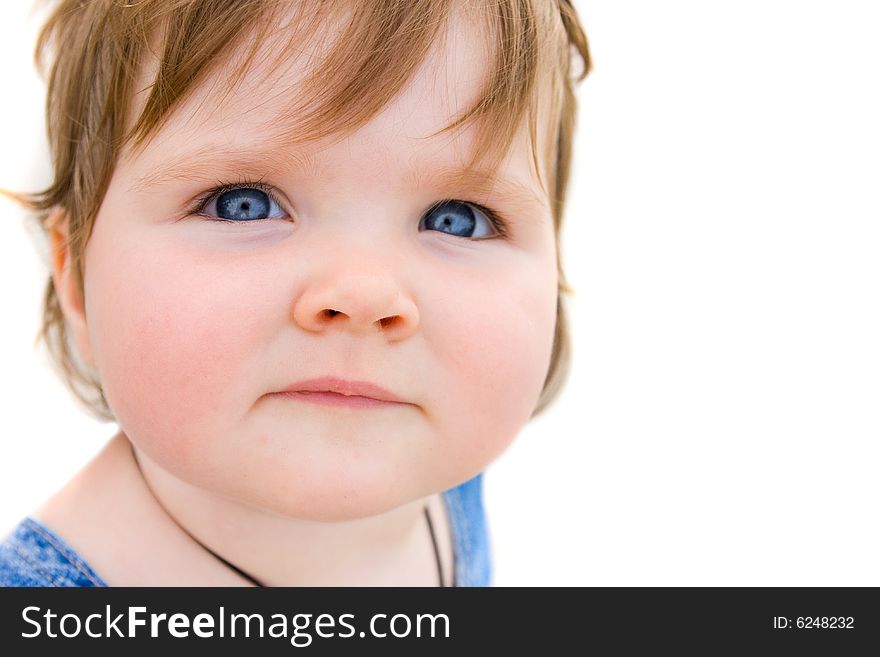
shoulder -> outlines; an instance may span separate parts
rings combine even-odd
[[[47,571],[43,569],[37,557],[34,553],[32,536],[26,520],[22,520],[0,543],[0,587],[39,587],[54,586]]]
[[[97,587],[106,585],[82,559],[52,531],[31,517],[25,517],[0,543],[0,587]]]
[[[443,492],[442,496],[445,503],[453,538],[455,554],[455,577],[456,587],[484,587],[491,586],[492,574],[492,551],[483,499],[483,474],[479,473],[471,479]]]

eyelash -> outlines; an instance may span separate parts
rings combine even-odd
[[[273,188],[262,181],[262,179],[254,180],[240,178],[233,181],[218,181],[218,185],[198,197],[187,211],[187,215],[198,215],[213,221],[217,221],[225,223],[248,223],[246,222],[236,222],[203,214],[203,210],[212,199],[230,191],[241,188],[250,188],[257,189],[263,192],[275,203],[280,207],[284,207],[274,192]],[[499,238],[509,238],[508,222],[496,211],[476,203],[468,201],[461,201],[457,199],[444,199],[432,205],[429,210],[445,202],[452,200],[463,202],[476,208],[485,215],[498,233],[498,235],[475,239],[470,241],[480,241],[484,239]]]

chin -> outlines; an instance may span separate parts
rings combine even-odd
[[[420,498],[429,496],[433,491],[416,491],[409,493],[397,486],[390,486],[387,480],[373,485],[351,486],[340,486],[338,481],[329,482],[324,486],[293,486],[273,487],[259,491],[249,490],[238,490],[233,495],[249,506],[266,511],[278,516],[320,522],[344,522],[381,515]]]

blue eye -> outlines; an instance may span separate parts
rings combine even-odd
[[[288,218],[271,187],[259,181],[241,181],[230,183],[222,183],[202,196],[188,212],[193,215],[203,216],[212,221],[228,223],[256,223],[270,220]],[[506,224],[494,211],[470,202],[447,199],[434,204],[425,214],[422,224],[431,230],[436,230],[467,239],[476,240],[508,235]],[[489,227],[489,232],[477,226],[481,223]]]
[[[489,210],[483,210],[471,203],[453,200],[446,200],[434,205],[426,214],[424,224],[430,228],[443,231],[449,230],[454,235],[469,238],[480,238],[491,237],[500,233],[499,222]],[[477,225],[479,217],[482,217],[482,222],[494,229],[487,234],[475,235],[473,233]]]
[[[210,192],[208,196],[202,199],[193,213],[204,214],[211,220],[232,223],[245,223],[259,221],[274,218],[284,218],[286,215],[269,187],[258,182],[240,184],[224,185]],[[278,214],[272,214],[274,205]],[[214,212],[209,210],[214,205]]]

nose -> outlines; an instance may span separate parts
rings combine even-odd
[[[340,330],[361,334],[380,333],[390,340],[401,340],[415,332],[419,322],[419,315],[417,307],[410,295],[406,293],[397,277],[385,267],[358,267],[348,266],[328,273],[326,269],[318,282],[306,287],[294,307],[294,319],[303,328],[312,332],[322,332],[330,330]]]

